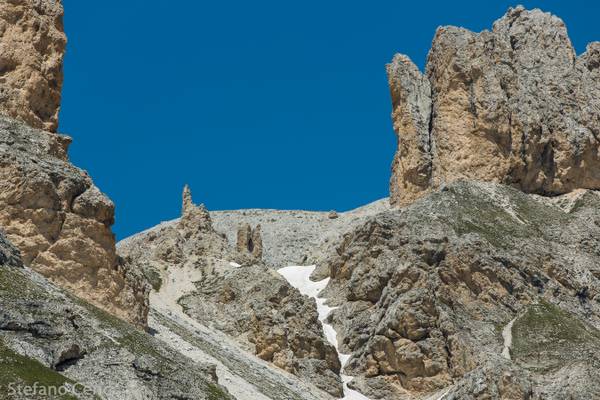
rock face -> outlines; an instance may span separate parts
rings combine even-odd
[[[63,60],[66,43],[66,37],[63,31],[63,8],[60,0],[9,0],[0,3],[0,113],[22,120],[31,126],[53,132],[57,131],[63,78]]]
[[[566,193],[578,188],[600,189],[600,100],[597,95],[600,85],[600,43],[590,43],[586,52],[577,58],[564,24],[559,18],[538,10],[529,11],[517,6],[495,23],[492,30],[475,33],[457,27],[442,27],[437,30],[427,61],[426,71],[424,76],[406,56],[396,55],[387,68],[393,108],[392,117],[398,140],[398,150],[393,162],[390,189],[392,204],[399,206],[409,204],[432,189],[460,179],[473,179],[512,185],[526,192],[551,195]]]
[[[316,304],[302,295],[273,270],[261,265],[252,265],[235,268],[215,270],[210,274],[205,273],[201,279],[195,283],[196,290],[180,299],[179,303],[190,316],[197,320],[210,325],[235,338],[261,359],[271,362],[278,367],[298,376],[336,397],[342,397],[342,388],[339,376],[340,364],[334,347],[330,345],[324,337],[322,329],[317,317]]]
[[[67,383],[78,384],[73,396],[61,396],[56,398],[98,399],[116,400],[129,399],[185,399],[224,400],[234,399],[218,384],[214,365],[194,362],[185,357],[173,357],[173,351],[162,342],[122,321],[59,289],[30,269],[22,267],[17,250],[0,233],[0,371],[0,384],[5,388],[10,384],[14,389],[31,385],[59,387]],[[35,398],[23,394],[14,398]],[[89,389],[97,396],[89,396]]]
[[[263,248],[261,232],[261,224],[257,225],[253,230],[248,223],[243,223],[238,226],[236,247],[237,251],[242,254],[248,254],[252,260],[260,261],[262,258],[262,254]]]
[[[105,310],[139,326],[145,326],[148,309],[148,290],[145,283],[132,268],[121,262],[116,254],[115,241],[111,228],[114,218],[114,205],[94,184],[86,173],[70,164],[67,158],[68,137],[34,129],[7,117],[0,117],[0,225],[5,231],[8,237],[20,250],[24,263],[47,277],[53,282],[72,291],[80,297]]]
[[[281,276],[261,262],[262,242],[258,225],[253,231],[249,224],[242,224],[239,230],[236,244],[229,244],[225,236],[213,230],[211,216],[203,205],[194,205],[189,188],[185,186],[183,194],[182,217],[177,221],[161,225],[147,232],[128,239],[119,246],[119,254],[130,263],[143,269],[145,275],[155,290],[151,297],[154,307],[164,302],[169,307],[183,310],[188,317],[230,335],[248,351],[284,370],[296,375],[326,392],[338,396],[342,394],[341,382],[338,374],[340,367],[335,348],[329,344],[324,336],[317,317],[316,304],[293,288]]]
[[[344,373],[358,377],[350,383],[373,399],[427,398],[437,390],[449,391],[446,398],[537,399],[587,398],[599,392],[600,284],[600,196],[592,191],[580,191],[550,199],[541,196],[529,195],[510,187],[489,183],[463,181],[450,184],[401,210],[382,213],[347,235],[326,263],[332,278],[324,296],[333,300],[330,306],[338,306],[331,318],[337,330],[341,353],[353,353]],[[506,345],[511,361],[502,355]],[[512,344],[508,346],[506,336],[512,333]]]

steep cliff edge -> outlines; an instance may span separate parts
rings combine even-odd
[[[145,326],[148,312],[148,290],[145,283],[132,268],[123,263],[116,255],[115,240],[110,228],[114,219],[114,205],[93,183],[88,174],[70,164],[67,158],[68,137],[34,129],[7,117],[0,117],[0,225],[10,239],[20,250],[25,264],[47,277],[53,282],[70,290],[78,296],[107,311],[139,326]]]
[[[557,195],[579,188],[600,189],[600,100],[597,95],[600,88],[600,44],[596,42],[589,44],[586,52],[577,57],[568,36],[565,25],[559,18],[539,10],[527,10],[517,6],[495,23],[492,30],[475,33],[456,27],[440,27],[435,34],[424,74],[405,56],[397,54],[387,68],[393,108],[392,117],[398,140],[398,149],[392,165],[392,176],[390,184],[391,203],[398,206],[407,205],[431,190],[460,179],[471,179],[508,184],[530,193]]]
[[[94,185],[87,173],[70,164],[67,154],[70,138],[56,133],[62,82],[62,65],[66,41],[62,23],[63,10],[60,0],[13,0],[0,3],[0,115],[0,167],[0,227],[5,230],[8,237],[21,251],[23,262],[56,283],[95,305],[138,326],[146,326],[148,307],[148,290],[145,283],[132,268],[121,261],[116,255],[115,240],[111,229],[114,219],[114,204]]]

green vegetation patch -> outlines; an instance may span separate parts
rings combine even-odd
[[[146,280],[151,286],[154,290],[158,292],[162,286],[162,278],[160,272],[155,269],[150,267],[145,267],[147,268],[142,268],[142,272]]]
[[[446,222],[451,226],[458,235],[474,233],[481,237],[494,246],[500,248],[510,248],[522,238],[546,238],[550,225],[566,224],[571,217],[559,210],[543,204],[516,190],[508,187],[498,187],[493,195],[479,190],[477,186],[470,186],[463,183],[459,183],[449,188],[452,197],[450,201],[447,194],[440,193],[438,201],[443,202]]]
[[[32,282],[24,275],[23,270],[11,267],[0,266],[0,298],[5,296],[11,299],[20,299],[24,300],[31,299],[37,299],[41,296],[47,297],[50,295],[42,290],[39,286]]]
[[[75,382],[63,376],[33,359],[18,354],[7,347],[0,340],[0,399],[22,399],[26,398],[35,399],[76,399],[78,398],[70,394],[66,394],[60,395],[59,388],[66,384],[74,384]],[[24,396],[23,390],[27,387],[32,388],[35,384],[35,394],[32,392],[30,396]]]
[[[229,400],[232,398],[224,392],[221,388],[214,384],[208,384],[207,389],[206,395],[208,400]]]
[[[556,306],[546,302],[529,306],[525,313],[517,319],[513,325],[513,345],[511,353],[514,360],[523,366],[531,369],[545,371],[561,367],[572,361],[583,360],[590,360],[595,357],[594,354],[600,354],[600,332],[595,328]]]

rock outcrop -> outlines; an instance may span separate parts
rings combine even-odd
[[[33,127],[53,132],[57,131],[63,78],[63,60],[66,43],[66,37],[63,31],[63,8],[60,0],[11,0],[0,2],[0,113],[19,119]]]
[[[205,363],[194,362],[183,356],[173,358],[173,350],[163,342],[58,288],[30,269],[22,267],[18,252],[0,232],[0,383],[5,393],[0,397],[25,399],[36,398],[102,399],[111,400],[134,399],[184,399],[229,400],[233,399],[218,382],[214,365]],[[57,392],[62,393],[70,387],[69,395],[59,396],[31,395],[32,385],[48,393]],[[9,394],[11,386],[17,394]]]
[[[115,239],[111,229],[114,218],[114,205],[93,183],[88,174],[70,164],[67,157],[68,137],[31,128],[20,122],[7,117],[0,117],[0,224],[9,238],[20,250],[24,263],[49,278],[52,282],[70,290],[82,298],[107,311],[139,326],[145,326],[148,309],[148,290],[145,283],[131,267],[121,262],[116,254]]]
[[[336,397],[342,397],[342,388],[339,376],[340,364],[334,347],[327,342],[317,317],[316,304],[289,285],[287,281],[274,271],[263,265],[248,265],[243,267],[231,268],[221,268],[210,273],[204,273],[201,279],[195,282],[196,290],[181,298],[179,302],[188,315],[235,338],[259,358],[272,363],[278,367],[302,378]]]
[[[406,56],[396,55],[387,68],[393,108],[392,117],[398,140],[398,149],[393,162],[390,190],[392,204],[401,206],[409,204],[429,191],[460,179],[471,179],[508,184],[527,192],[548,195],[566,193],[578,188],[600,189],[600,101],[596,93],[600,90],[600,44],[596,42],[589,44],[586,52],[577,57],[567,34],[565,25],[559,18],[539,10],[529,11],[517,6],[495,23],[492,30],[474,33],[462,28],[441,27],[437,30],[427,61],[425,74],[421,74],[417,68]]]
[[[259,262],[262,258],[262,254],[263,248],[261,232],[261,224],[257,225],[254,229],[247,223],[243,223],[239,225],[237,233],[236,250],[241,254],[247,254],[250,258],[250,259]]]
[[[183,194],[182,216],[178,221],[167,223],[128,239],[119,245],[119,254],[130,263],[143,269],[144,274],[155,289],[151,297],[153,304],[171,302],[170,307],[182,308],[186,315],[199,322],[223,332],[232,337],[248,351],[284,370],[296,375],[326,392],[339,396],[343,392],[339,374],[340,367],[335,348],[329,344],[323,334],[318,318],[314,301],[302,295],[277,273],[263,264],[260,258],[262,246],[259,227],[251,229],[249,224],[243,224],[236,243],[228,243],[226,237],[213,229],[210,215],[203,205],[194,205],[189,188],[185,186]]]
[[[600,310],[600,196],[594,191],[582,191],[553,198],[525,194],[511,187],[484,182],[462,181],[450,184],[401,210],[382,213],[347,235],[326,263],[332,278],[324,296],[332,300],[330,306],[337,306],[331,318],[337,330],[341,353],[353,353],[344,373],[356,377],[350,384],[373,399],[427,398],[437,391],[447,391],[447,398],[546,399],[585,398],[599,392]],[[563,384],[573,377],[573,385]],[[506,339],[512,333],[512,343]]]

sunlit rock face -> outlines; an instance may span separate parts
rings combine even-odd
[[[600,42],[590,43],[585,53],[577,57],[562,19],[539,10],[527,10],[517,6],[496,22],[491,31],[476,33],[458,27],[440,27],[435,34],[424,74],[405,56],[397,54],[387,68],[393,106],[392,117],[398,140],[398,149],[393,162],[390,188],[392,204],[399,206],[409,204],[430,190],[461,179],[471,179],[508,184],[530,193],[553,195],[569,192],[577,188],[600,189],[600,100],[597,94],[600,88]]]
[[[8,0],[0,2],[0,112],[25,122],[30,126],[53,132],[57,131],[63,79],[63,60],[65,52],[66,38],[63,28],[63,8],[60,0]]]
[[[115,239],[111,229],[114,219],[114,203],[96,187],[87,173],[72,165],[67,158],[68,137],[35,129],[8,117],[0,117],[0,226],[12,243],[19,248],[24,262],[60,286],[68,289],[78,296],[107,311],[139,326],[145,326],[148,312],[148,290],[146,284],[133,269],[119,259],[116,254]]]

